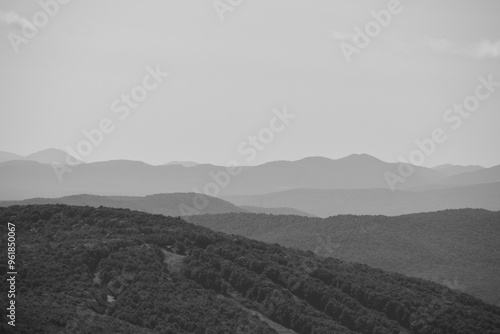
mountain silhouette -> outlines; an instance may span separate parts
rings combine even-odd
[[[481,166],[476,165],[464,166],[448,164],[444,164],[446,165],[441,165],[433,167],[432,169],[436,170],[448,176],[451,176],[479,170],[486,168]]]
[[[34,161],[45,164],[50,164],[56,162],[60,164],[67,164],[67,153],[58,149],[50,148],[24,156],[23,156],[7,152],[0,152],[0,163],[8,161],[21,160]],[[76,158],[72,157],[71,158],[72,163],[78,161]]]
[[[213,196],[246,195],[262,194],[286,190],[307,188],[316,189],[360,189],[387,188],[388,184],[385,176],[387,172],[398,173],[399,164],[387,163],[367,155],[352,155],[342,159],[334,160],[318,157],[308,158],[297,161],[278,161],[256,166],[244,166],[238,175],[229,175],[226,167],[203,164],[187,168],[180,165],[170,165],[154,166],[135,161],[119,160],[82,164],[75,167],[71,166],[63,170],[57,169],[51,164],[38,164],[31,161],[9,161],[0,164],[0,200],[16,200],[37,197],[57,197],[80,194],[142,196],[159,193],[190,192],[204,193],[208,186],[208,194]],[[403,188],[434,184],[446,178],[445,174],[423,167],[415,167],[415,173],[397,186]],[[50,161],[58,154],[52,151],[41,159],[39,153],[34,157],[44,161]]]
[[[448,185],[466,185],[479,184],[500,182],[500,165],[497,165],[490,168],[486,168],[474,171],[452,176],[441,181],[440,183]]]

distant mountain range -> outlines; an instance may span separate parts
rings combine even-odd
[[[31,154],[27,156],[23,156],[7,152],[0,151],[0,163],[8,161],[21,160],[30,161],[34,161],[45,164],[50,164],[54,162],[57,162],[61,164],[66,164],[67,153],[61,150],[51,148]],[[78,161],[76,158],[71,156],[74,161]]]
[[[215,215],[205,215],[184,217],[189,222],[228,234],[236,234],[269,243],[276,243],[289,247],[312,251],[319,255],[331,257],[347,261],[367,264],[374,267],[411,276],[428,279],[474,295],[492,303],[500,305],[499,277],[500,273],[500,211],[494,212],[484,210],[462,209],[398,216],[394,217],[341,215],[325,219],[294,216],[276,216],[239,213]]]
[[[451,176],[465,173],[469,172],[473,172],[479,170],[484,169],[484,167],[476,165],[466,166],[453,165],[449,164],[445,164],[445,165],[436,166],[431,169],[433,169],[438,171],[448,176]]]
[[[457,175],[452,176],[443,180],[441,183],[448,185],[466,185],[483,184],[495,182],[500,182],[500,165],[489,168],[481,169],[476,171]]]
[[[278,161],[256,166],[245,166],[237,176],[229,176],[226,167],[203,164],[186,167],[181,163],[154,166],[135,161],[121,160],[81,164],[64,172],[60,183],[52,165],[46,163],[65,152],[48,150],[31,157],[39,161],[16,160],[0,163],[0,200],[18,200],[36,197],[58,197],[81,194],[87,194],[113,196],[144,196],[160,193],[194,192],[201,193],[206,192],[217,197],[264,194],[305,189],[329,190],[389,189],[385,175],[387,171],[397,175],[399,163],[387,163],[368,155],[353,155],[336,160],[319,157],[306,158],[298,161]],[[500,182],[500,166],[476,170],[471,172],[469,167],[464,167],[464,173],[450,176],[438,170],[424,167],[415,167],[415,173],[403,182],[398,183],[396,188],[402,190],[418,189],[420,187],[447,187]],[[286,204],[277,207],[290,207],[316,215],[317,213]],[[461,168],[454,166],[454,174]],[[245,203],[242,205],[259,206],[255,204]]]

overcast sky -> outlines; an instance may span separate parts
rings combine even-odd
[[[32,26],[33,16],[42,9],[36,1],[0,0],[0,150],[26,155],[44,149],[74,147],[83,139],[82,130],[97,127],[102,119],[109,118],[115,127],[85,160],[90,161],[117,159],[141,160],[155,165],[174,160],[191,160],[223,165],[230,160],[246,161],[237,150],[243,141],[267,127],[274,116],[273,108],[286,109],[297,117],[248,163],[257,164],[275,160],[295,160],[309,156],[339,158],[355,153],[366,153],[387,161],[398,161],[400,155],[406,157],[418,147],[413,141],[431,137],[432,130],[441,127],[447,137],[425,161],[426,166],[448,163],[490,166],[500,164],[500,87],[454,130],[457,123],[442,120],[446,110],[475,93],[479,77],[500,79],[500,0],[402,0],[390,23],[348,62],[340,47],[341,43],[352,43],[355,27],[364,28],[373,18],[369,12],[387,9],[389,1],[313,0],[246,0],[229,11],[217,13],[212,0],[73,0],[61,8],[36,35],[19,45],[16,53],[8,36],[22,36],[22,28]],[[147,66],[171,73],[123,121],[110,109],[113,101],[143,82]]]

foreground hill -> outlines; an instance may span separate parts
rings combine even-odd
[[[119,209],[82,207],[58,205],[40,206],[16,206],[0,209],[0,228],[3,235],[7,233],[8,221],[15,224],[17,240],[16,321],[15,333],[162,333],[174,334],[195,333],[219,334],[234,333],[287,333],[310,334],[351,333],[462,333],[469,334],[500,332],[500,308],[485,303],[471,296],[428,281],[385,272],[361,265],[316,256],[312,253],[254,241],[241,237],[229,236],[189,224],[179,219]],[[1,291],[7,291],[7,280],[0,283]],[[2,298],[4,311],[6,299]]]
[[[471,294],[500,306],[500,212],[465,209],[407,215],[395,217],[377,216],[336,216],[325,219],[293,216],[281,216],[241,214],[207,215],[185,218],[193,223],[226,233],[240,235],[258,240],[311,251],[321,255],[330,256],[344,260],[362,263],[385,270],[398,272],[406,275],[428,279]]]
[[[329,190],[307,189],[292,190],[261,195],[237,196],[224,196],[223,198],[239,206],[243,206],[284,207],[288,207],[303,211],[321,217],[343,214],[370,215],[398,215],[451,209],[470,208],[478,208],[490,210],[500,210],[500,182],[467,186],[442,186],[430,189],[400,190],[393,192],[387,189],[339,190]]]
[[[180,216],[198,214],[212,214],[250,212],[221,199],[208,196],[202,196],[192,193],[175,193],[171,194],[160,194],[141,197],[115,196],[77,195],[58,198],[53,199],[49,198],[37,198],[20,201],[12,201],[0,202],[0,207],[15,205],[64,204],[69,205],[86,206],[97,207],[102,206],[114,208],[124,208],[141,211],[153,214],[161,214],[169,216]]]

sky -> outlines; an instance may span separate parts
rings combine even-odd
[[[311,155],[337,159],[353,154],[366,153],[391,163],[417,156],[416,150],[424,152],[418,164],[433,166],[448,163],[466,165],[477,164],[488,167],[500,164],[500,88],[490,82],[500,82],[500,0],[419,0],[363,1],[341,0],[251,0],[108,0],[36,1],[0,0],[0,150],[25,155],[48,148],[71,149],[86,148],[84,159],[88,162],[119,159],[140,160],[154,165],[174,161],[193,161],[223,165],[231,161],[252,165],[278,160],[297,160]],[[100,127],[106,130],[91,143],[84,134]],[[459,113],[450,108],[468,101],[472,111]],[[122,97],[133,93],[138,100],[125,103]],[[41,13],[44,3],[51,15]],[[420,149],[416,141],[428,144]],[[483,84],[489,80],[491,91]],[[478,90],[483,98],[474,97]]]

